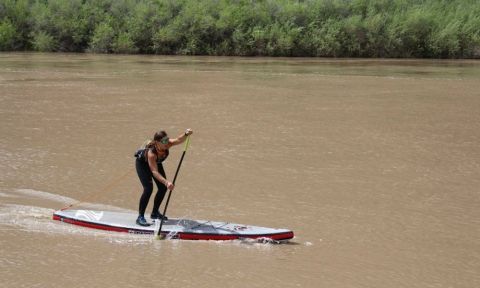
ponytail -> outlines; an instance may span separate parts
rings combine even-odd
[[[149,149],[155,146],[155,141],[153,140],[147,140],[149,141],[145,143],[147,144],[143,146],[147,149]]]

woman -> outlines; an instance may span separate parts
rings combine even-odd
[[[167,190],[174,190],[174,185],[166,179],[166,175],[162,163],[168,156],[170,147],[180,144],[185,141],[187,137],[193,133],[192,129],[187,129],[185,133],[174,139],[170,139],[164,130],[155,133],[153,140],[148,143],[145,148],[139,150],[135,153],[136,161],[136,170],[143,187],[143,193],[140,199],[139,208],[139,215],[136,221],[137,224],[143,226],[148,226],[150,225],[146,220],[144,216],[153,188],[152,177],[155,182],[158,189],[154,200],[154,204],[151,216],[152,219],[162,219],[167,220],[168,218],[159,212],[160,205],[163,200]]]

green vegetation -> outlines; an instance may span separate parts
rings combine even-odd
[[[0,51],[52,51],[75,52],[168,54],[193,55],[288,56],[357,57],[476,58],[480,58],[480,1],[474,0],[255,0],[0,0]]]

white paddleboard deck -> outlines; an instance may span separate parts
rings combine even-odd
[[[290,230],[286,229],[278,229],[222,222],[218,222],[201,220],[177,219],[169,219],[164,221],[161,234],[170,238],[176,239],[193,240],[230,240],[250,238],[253,239],[265,238],[279,241],[288,240],[294,237],[294,233]],[[130,213],[106,211],[80,210],[60,210],[53,213],[53,219],[66,223],[92,228],[111,231],[140,234],[153,234],[158,232],[158,224],[146,227],[135,224],[137,216],[135,213]]]

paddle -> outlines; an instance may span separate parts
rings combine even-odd
[[[183,152],[180,160],[172,183],[175,185],[176,180],[182,163],[190,141],[190,135],[188,135],[185,143],[184,150]],[[166,237],[161,235],[162,228],[164,221],[164,217],[161,218],[160,226],[158,232],[156,236],[156,239],[163,239]],[[170,198],[172,190],[169,190],[169,195],[168,193],[167,201],[164,208],[163,215],[166,215],[166,213]]]

